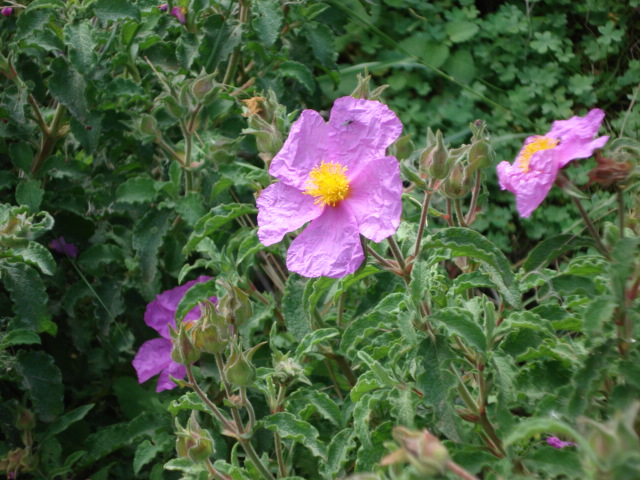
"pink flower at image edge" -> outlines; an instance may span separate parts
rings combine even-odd
[[[169,332],[169,326],[175,327],[175,315],[179,303],[187,291],[194,285],[211,279],[211,277],[201,276],[195,280],[188,282],[183,285],[161,293],[151,302],[147,306],[144,317],[145,323],[160,334],[160,338],[149,340],[142,344],[132,362],[137,374],[139,383],[144,383],[155,375],[160,374],[157,385],[156,392],[173,389],[176,385],[170,377],[181,379],[186,376],[186,366],[176,363],[171,357],[172,345]],[[196,320],[201,316],[200,307],[196,306],[184,316],[183,321],[188,322]],[[211,301],[216,302],[216,298],[212,296]]]
[[[602,148],[608,140],[608,136],[593,138],[597,133],[606,113],[599,109],[593,109],[584,117],[575,116],[567,120],[554,121],[548,134],[528,137],[513,164],[503,161],[496,167],[501,188],[515,194],[518,211],[521,217],[526,218],[542,203],[553,185],[560,169],[573,160],[590,157],[596,149]]]
[[[67,243],[63,236],[61,236],[56,239],[52,240],[49,246],[53,250],[59,253],[64,254],[71,258],[75,259],[78,254],[78,248],[73,244]]]
[[[177,6],[172,8],[170,14],[177,18],[180,23],[184,25],[185,23],[186,25],[186,20],[187,8]]]
[[[0,14],[1,14],[4,16],[11,16],[13,13],[13,8],[11,7],[5,7],[0,10]]]
[[[296,230],[310,222],[306,229],[293,240],[287,255],[287,267],[291,271],[307,277],[323,276],[340,278],[357,270],[364,258],[360,235],[378,243],[396,232],[400,222],[402,185],[398,162],[395,157],[386,155],[386,150],[401,134],[402,124],[394,112],[381,102],[343,97],[335,101],[327,124],[317,111],[304,110],[293,126],[285,143],[270,165],[270,173],[280,181],[264,189],[257,201],[258,211],[259,239],[265,245],[272,245],[282,240],[286,233]]]

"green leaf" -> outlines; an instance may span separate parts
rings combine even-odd
[[[464,228],[447,228],[433,235],[426,243],[425,248],[445,248],[450,250],[451,257],[462,256],[481,262],[481,269],[486,272],[495,284],[507,303],[516,308],[521,308],[521,299],[510,264],[502,252],[482,235],[472,230]]]
[[[145,177],[140,176],[136,177],[132,177],[118,186],[116,193],[117,201],[123,203],[128,203],[132,204],[137,203],[151,203],[156,199],[158,194],[155,188],[156,181],[149,177]]]
[[[96,404],[88,404],[79,407],[59,417],[51,424],[42,437],[42,441],[48,438],[53,437],[64,431],[73,424],[83,419]]]
[[[490,357],[490,361],[493,365],[497,396],[501,400],[503,408],[508,408],[508,404],[516,398],[516,394],[517,392],[515,383],[518,372],[518,368],[514,363],[513,358],[507,356],[497,352],[493,352]]]
[[[613,298],[608,296],[594,298],[593,300],[586,309],[583,318],[583,323],[584,331],[591,337],[601,336],[603,328],[611,319],[617,305]]]
[[[469,311],[454,307],[449,307],[440,310],[430,315],[429,319],[433,321],[438,320],[450,334],[458,335],[466,344],[480,352],[486,352],[487,348],[487,341],[482,329],[474,320],[473,316]]]
[[[180,397],[180,398],[171,402],[167,410],[175,417],[179,412],[184,411],[188,411],[195,410],[205,412],[211,412],[207,406],[201,398],[194,392],[188,392]]]
[[[329,445],[327,452],[327,461],[321,464],[320,470],[324,479],[331,480],[338,478],[338,474],[349,459],[349,454],[356,446],[354,430],[350,428],[346,428],[333,436]]]
[[[143,467],[151,462],[159,453],[164,451],[167,447],[167,442],[158,442],[156,438],[153,443],[147,439],[146,439],[137,445],[133,461],[133,470],[135,475],[138,475]]]
[[[291,334],[300,342],[311,330],[310,319],[302,307],[302,301],[307,281],[308,280],[296,274],[291,274],[288,278],[285,287],[285,293],[282,302],[282,312],[287,330]]]
[[[82,252],[78,259],[78,265],[85,269],[88,273],[96,275],[104,273],[104,266],[114,263],[120,263],[124,261],[124,254],[122,248],[116,245],[103,243],[92,245],[92,246]]]
[[[60,103],[69,109],[72,115],[78,119],[81,123],[85,124],[87,117],[87,106],[85,96],[86,83],[83,77],[62,57],[58,57],[51,62],[50,69],[52,73],[49,82],[49,88],[53,97]]]
[[[411,272],[411,278],[409,286],[409,289],[413,303],[416,308],[422,308],[421,304],[428,299],[429,289],[429,280],[431,276],[430,269],[425,261],[419,260],[414,265]]]
[[[146,300],[151,300],[156,292],[157,288],[153,285],[157,278],[158,252],[163,242],[163,237],[169,229],[171,225],[170,220],[172,216],[171,212],[164,210],[149,210],[140,221],[135,224],[133,228],[133,247],[137,253],[137,258],[141,276],[142,284],[139,289],[144,293]]]
[[[594,246],[593,240],[589,238],[577,237],[573,235],[564,234],[551,237],[540,242],[529,254],[522,266],[523,271],[530,272],[544,268],[560,256],[574,249]]]
[[[87,450],[87,455],[80,464],[83,468],[92,464],[116,450],[129,444],[131,440],[129,432],[128,423],[117,423],[104,426],[95,433],[88,436],[84,442],[84,446]]]
[[[9,144],[9,153],[12,162],[14,166],[21,169],[25,172],[29,172],[30,170],[33,159],[33,150],[27,142],[17,142]]]
[[[257,212],[255,206],[246,204],[232,204],[228,205],[222,205],[215,207],[197,222],[183,250],[183,254],[187,255],[192,252],[199,242],[230,222],[238,217],[243,215],[254,214]]]
[[[315,89],[315,81],[311,72],[304,64],[294,61],[283,61],[278,68],[278,72],[281,76],[295,79],[298,82],[311,94]]]
[[[339,335],[339,331],[334,328],[323,328],[310,332],[301,340],[300,344],[296,350],[295,356],[298,361],[302,362],[305,356],[311,353],[315,353],[315,346],[323,342]]]
[[[328,291],[337,281],[336,279],[325,277],[320,277],[316,278],[312,278],[307,282],[302,301],[302,307],[308,316],[309,319],[313,322],[314,315],[316,314],[316,308],[318,304]]]
[[[313,455],[326,462],[326,447],[319,439],[319,433],[311,424],[297,419],[291,414],[286,412],[280,412],[272,415],[264,421],[264,427],[269,430],[276,432],[284,439],[289,439],[303,445],[310,450]]]
[[[454,43],[460,43],[469,40],[474,37],[479,30],[479,24],[468,21],[454,21],[446,24],[446,32],[450,39]]]
[[[206,213],[203,199],[199,192],[188,192],[186,195],[181,197],[176,201],[175,208],[177,212],[186,223],[190,226],[194,226]],[[257,235],[255,235],[256,239]]]
[[[96,44],[92,37],[93,27],[87,22],[76,24],[67,24],[64,28],[64,36],[65,42],[69,48],[69,59],[74,68],[81,74],[86,75],[93,69],[96,62],[94,51]]]
[[[24,329],[16,329],[8,332],[0,339],[0,351],[5,349],[10,346],[21,345],[26,345],[41,344],[40,336],[32,330]]]
[[[363,351],[357,352],[357,357],[365,363],[373,373],[378,382],[384,386],[392,388],[396,387],[397,381],[392,378],[393,373],[388,369],[382,366],[382,364]]]
[[[204,21],[202,29],[204,33],[204,38],[200,47],[200,57],[204,62],[206,72],[211,73],[218,69],[221,63],[226,61],[235,48],[239,45],[242,40],[242,33],[240,28],[232,28],[222,15],[208,15]]]
[[[211,279],[204,282],[201,282],[194,285],[184,294],[177,307],[176,312],[176,320],[181,321],[196,305],[197,307],[199,301],[209,300],[210,298],[215,296],[216,288],[215,279]]]
[[[39,180],[26,180],[28,181],[19,183],[16,189],[15,195],[17,203],[28,207],[31,211],[36,212],[39,210],[42,199],[44,195],[44,190],[41,188]]]
[[[284,19],[280,4],[271,0],[255,0],[252,5],[252,10],[254,17],[252,24],[258,35],[263,45],[267,48],[271,47],[279,37],[280,30]]]
[[[415,380],[418,388],[424,395],[424,403],[431,406],[435,409],[437,421],[437,428],[452,441],[461,442],[461,438],[457,426],[457,416],[453,403],[450,399],[449,393],[457,384],[457,379],[449,370],[453,356],[449,348],[439,335],[435,342],[429,338],[424,340],[420,346],[418,356],[423,359],[422,370]]]
[[[327,25],[320,23],[305,23],[303,29],[304,35],[311,48],[315,58],[321,65],[327,68],[333,68],[338,55],[336,51],[335,38],[332,30]]]
[[[117,21],[128,19],[140,20],[140,12],[136,4],[127,0],[97,0],[93,5],[93,9],[95,14],[102,22]]]
[[[47,332],[54,335],[58,327],[50,319],[47,306],[48,299],[43,282],[35,270],[26,264],[0,261],[0,270],[5,288],[10,292],[10,296],[13,303],[13,310],[16,315],[11,324],[14,329],[22,328],[32,330],[36,332]]]
[[[25,248],[17,248],[7,251],[15,258],[21,259],[22,261],[39,269],[41,273],[48,275],[54,275],[56,268],[56,264],[54,259],[49,250],[37,242],[30,241]]]
[[[52,357],[41,351],[20,350],[16,358],[16,370],[22,379],[21,385],[24,390],[28,391],[35,411],[39,418],[45,422],[52,422],[63,410],[63,393],[62,376]]]
[[[288,401],[292,405],[295,403],[302,403],[304,407],[297,416],[299,416],[303,419],[308,418],[312,413],[316,412],[323,418],[331,422],[334,426],[339,427],[342,423],[342,415],[340,409],[334,400],[324,392],[316,390],[306,389],[299,389],[288,397]]]

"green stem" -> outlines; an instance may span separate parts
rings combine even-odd
[[[207,469],[213,478],[220,480],[231,480],[231,477],[228,476],[223,474],[216,469],[210,459],[206,458],[205,465]]]
[[[427,216],[432,192],[426,192],[422,208],[420,220],[413,257],[417,259],[420,253],[422,239],[424,231],[427,221]]]
[[[253,447],[251,443],[248,439],[240,439],[240,443],[244,450],[246,454],[254,465],[260,472],[263,478],[271,480],[276,480],[276,479],[262,462]]]
[[[479,196],[479,194],[481,187],[481,175],[479,171],[475,171],[475,181],[474,186],[472,192],[472,197],[470,205],[466,216],[465,217],[465,222],[468,226],[473,222],[477,205],[477,201]]]
[[[373,256],[380,264],[389,270],[395,270],[395,267],[391,264],[383,257],[381,256],[374,250],[368,245],[367,246],[367,252]]]
[[[450,460],[446,463],[446,468],[453,473],[464,480],[478,480],[476,477],[454,462]]]
[[[224,372],[224,366],[223,359],[221,354],[215,354],[216,363],[219,370],[220,377],[223,384],[226,396],[230,404],[234,405],[235,403],[232,398],[232,392],[231,387],[228,381]],[[240,417],[237,406],[230,407],[231,413],[235,423],[237,432],[241,435],[245,433],[245,428]]]
[[[410,281],[410,274],[407,272],[406,263],[402,253],[398,245],[393,236],[386,238],[391,249],[392,253],[398,264],[402,273],[403,278],[408,287]]]
[[[279,475],[283,478],[287,476],[287,470],[283,455],[281,439],[277,431],[274,431],[274,439]],[[285,395],[286,389],[287,388],[280,384],[278,395],[276,402],[276,411],[280,411],[283,404]]]
[[[345,298],[345,294],[343,292],[339,297],[337,307],[337,316],[336,323],[339,328],[343,328],[343,315]]]
[[[213,414],[223,425],[225,429],[234,434],[238,433],[234,424],[223,415],[216,405],[211,402],[206,394],[202,391],[194,377],[191,364],[186,366],[188,380],[191,387],[202,400]]]
[[[37,157],[35,158],[30,170],[31,174],[36,174],[42,166],[44,162],[49,156],[59,138],[62,136],[60,130],[66,111],[66,107],[60,103],[58,103],[50,126],[44,130],[42,134],[41,147]]]
[[[610,255],[599,234],[584,208],[580,199],[572,195],[571,196],[572,200],[578,209],[588,229],[595,241],[596,246],[599,251],[605,258],[610,259]]]
[[[234,50],[228,63],[226,72],[222,83],[225,85],[229,85],[235,75],[239,61],[241,52],[240,46],[237,46]],[[242,24],[246,23],[249,14],[250,4],[250,0],[240,0],[239,3],[240,3],[239,22]]]
[[[466,228],[468,227],[465,220],[465,217],[462,211],[461,200],[457,197],[454,201],[454,205],[457,218],[458,218],[458,222],[460,226]]]
[[[623,191],[618,186],[616,189],[618,209],[618,214],[619,236],[620,239],[624,238],[625,234],[624,229],[625,231],[625,209]]]

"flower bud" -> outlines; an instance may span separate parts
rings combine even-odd
[[[201,428],[195,416],[195,412],[192,412],[186,429],[182,428],[176,421],[177,432],[176,433],[176,451],[179,457],[184,458],[188,458],[195,463],[205,462],[215,451],[213,439],[208,431]]]
[[[274,378],[277,383],[281,385],[288,385],[297,380],[310,385],[312,384],[305,375],[303,367],[298,362],[291,358],[288,358],[289,353],[283,356],[280,352],[276,352],[274,359],[274,367],[275,371]]]
[[[200,358],[200,351],[196,349],[191,340],[188,330],[194,326],[191,324],[181,323],[177,331],[170,327],[170,334],[173,345],[171,356],[174,361],[183,365],[188,365],[193,363]]]
[[[156,139],[159,135],[158,124],[156,119],[153,116],[146,114],[141,115],[137,124],[137,130],[145,140],[152,141]]]
[[[170,95],[166,94],[161,98],[168,113],[175,118],[178,119],[182,118],[185,114],[186,110],[183,106],[178,103],[177,99]]]
[[[455,200],[463,198],[470,191],[471,185],[470,186],[471,178],[462,162],[458,161],[453,167],[449,176],[443,185],[442,192],[447,198]]]
[[[254,367],[250,360],[256,347],[248,352],[244,353],[234,341],[231,345],[231,352],[224,367],[224,372],[229,382],[236,386],[247,387],[252,385],[256,377],[256,372]]]
[[[253,313],[251,303],[247,294],[239,288],[231,285],[223,281],[220,281],[227,291],[227,294],[220,299],[219,306],[219,310],[222,316],[225,317],[228,323],[237,327],[241,326],[245,321],[249,319]]]
[[[393,429],[393,437],[401,446],[404,453],[404,458],[410,462],[419,472],[425,475],[430,475],[443,474],[450,459],[448,451],[434,435],[430,434],[427,430],[417,431],[411,431],[403,427],[398,426]]]
[[[230,329],[224,318],[216,313],[214,305],[209,301],[200,302],[200,306],[202,314],[200,319],[190,331],[192,343],[197,350],[208,353],[217,354],[224,352],[229,341],[230,335]]]
[[[32,430],[35,426],[35,415],[29,410],[23,409],[18,415],[16,422],[16,427],[21,430]]]
[[[0,10],[0,14],[7,17],[12,15],[13,13],[13,8],[11,7],[5,7]]]
[[[191,86],[191,92],[196,101],[203,104],[209,103],[215,96],[219,88],[219,84],[214,79],[215,77],[213,73],[208,75],[200,76],[194,80]]]
[[[435,143],[431,144],[427,143],[427,147],[421,154],[419,163],[421,172],[425,173],[428,177],[441,180],[447,178],[451,169],[449,157],[449,153],[444,142],[443,136],[440,130],[437,130],[435,137]],[[430,136],[428,132],[428,141],[429,143]]]

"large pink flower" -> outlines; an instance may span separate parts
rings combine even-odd
[[[169,376],[180,379],[185,378],[186,372],[185,366],[177,363],[171,359],[172,345],[169,333],[169,326],[176,327],[175,316],[179,303],[187,291],[194,285],[211,279],[211,277],[201,276],[195,280],[188,282],[183,285],[161,293],[147,306],[144,317],[145,323],[159,333],[161,338],[152,339],[142,344],[133,361],[133,365],[137,373],[139,383],[143,383],[155,375],[160,374],[156,390],[158,392],[175,388],[176,385]],[[198,319],[201,313],[200,307],[196,306],[184,316],[183,321],[190,322]],[[211,301],[215,302],[216,298],[212,296]]]
[[[553,184],[560,169],[573,160],[590,157],[595,149],[602,148],[608,140],[608,136],[593,138],[597,133],[605,115],[604,111],[597,109],[593,109],[584,117],[575,116],[567,120],[555,121],[550,131],[543,136],[534,136],[528,137],[513,164],[503,161],[496,167],[500,185],[503,190],[508,190],[515,194],[518,212],[522,218],[529,217],[546,197]]]
[[[402,183],[400,178],[398,161],[392,156],[386,156],[386,148],[398,138],[402,130],[402,125],[397,116],[385,105],[379,102],[343,96],[335,101],[328,124],[315,110],[304,110],[292,127],[284,146],[271,163],[270,173],[280,181],[264,189],[257,201],[258,210],[259,238],[264,245],[271,245],[282,240],[285,234],[301,227],[308,222],[312,222],[292,243],[288,251],[287,264],[289,270],[307,277],[325,276],[339,278],[355,271],[365,259],[359,234],[378,243],[396,231],[400,223]]]

